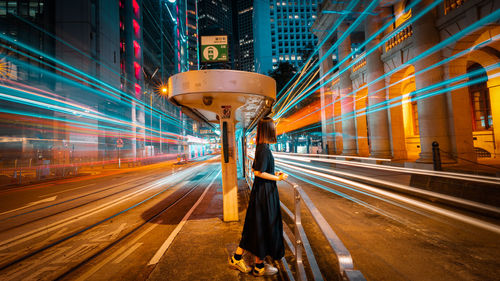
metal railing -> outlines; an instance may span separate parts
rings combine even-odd
[[[289,184],[293,189],[294,209],[292,213],[281,201],[280,204],[284,215],[288,216],[293,222],[293,231],[291,231],[286,223],[283,224],[285,230],[283,234],[285,242],[295,257],[295,263],[296,273],[294,277],[285,258],[280,259],[290,280],[298,280],[303,281],[308,280],[304,265],[303,254],[304,252],[314,280],[324,280],[321,272],[302,224],[301,207],[303,205],[308,209],[314,220],[320,229],[323,236],[328,242],[338,261],[338,271],[340,280],[358,281],[366,280],[361,272],[354,269],[353,261],[350,253],[322,215],[304,190],[297,184],[286,180],[285,183]],[[247,157],[245,177],[250,187],[253,185],[253,177],[251,169],[253,159],[248,155]],[[293,233],[293,237],[289,237],[288,233]]]

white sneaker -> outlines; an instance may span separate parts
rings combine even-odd
[[[265,264],[264,268],[260,269],[254,266],[252,273],[255,276],[269,276],[274,275],[278,273],[278,269],[275,267],[269,264]]]

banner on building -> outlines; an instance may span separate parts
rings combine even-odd
[[[228,62],[228,50],[227,35],[219,35],[217,36],[201,36],[201,54],[202,62]]]

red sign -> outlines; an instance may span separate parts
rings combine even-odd
[[[118,148],[122,148],[123,146],[123,141],[120,137],[120,139],[117,139],[116,143],[117,141],[117,146]]]

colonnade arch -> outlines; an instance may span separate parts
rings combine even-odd
[[[416,89],[414,74],[415,72],[413,65],[409,66],[392,75],[389,79],[388,98],[390,107],[389,112],[391,127],[391,143],[394,160],[416,160],[420,152],[420,140],[419,136],[417,103],[412,98],[412,94]]]
[[[458,41],[451,49],[448,55],[455,55],[460,52],[467,51],[464,55],[455,59],[448,64],[447,71],[448,78],[464,77],[479,66],[485,70],[487,80],[486,84],[488,95],[492,126],[488,128],[474,125],[474,101],[470,98],[474,96],[473,91],[477,90],[477,86],[469,86],[453,89],[448,94],[448,100],[450,112],[452,144],[455,158],[458,155],[458,161],[462,161],[461,159],[476,161],[478,156],[483,157],[487,156],[485,150],[493,157],[500,157],[500,78],[498,77],[500,72],[498,66],[492,67],[500,62],[500,26],[496,25],[486,26],[465,38]],[[468,82],[471,78],[463,80]]]

